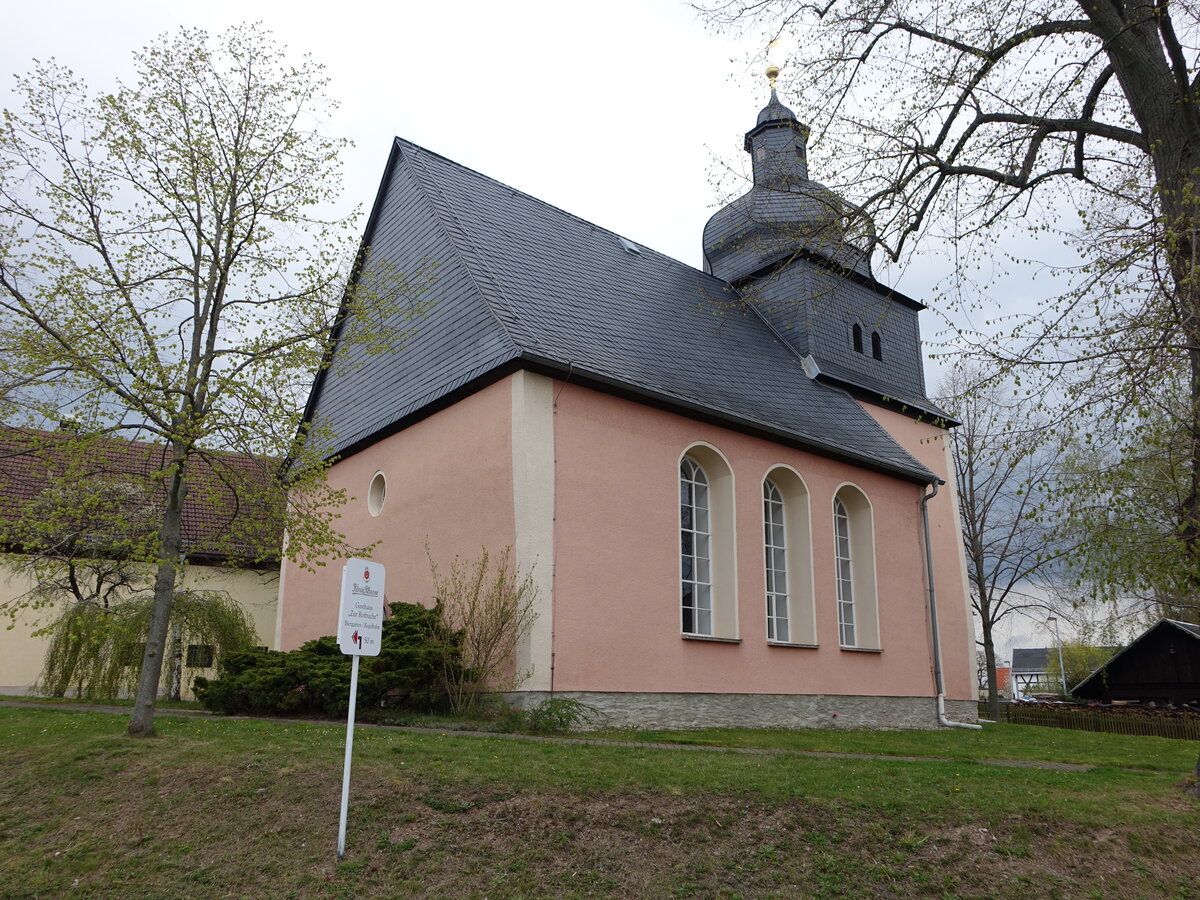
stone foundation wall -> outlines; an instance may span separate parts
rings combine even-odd
[[[937,728],[936,701],[934,697],[899,697],[768,694],[567,692],[520,691],[504,694],[505,699],[514,706],[528,709],[551,697],[576,700],[593,708],[600,716],[594,727],[681,729],[713,727],[780,728],[827,728],[926,729]],[[946,700],[945,715],[952,721],[974,723],[977,718],[977,704],[972,701]]]

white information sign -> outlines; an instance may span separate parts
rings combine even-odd
[[[384,594],[385,570],[382,564],[354,558],[348,560],[343,572],[337,636],[340,649],[345,655],[378,656],[381,649],[382,626],[384,618]]]
[[[352,656],[351,678],[348,703],[347,732],[345,750],[337,852],[339,860],[344,858],[356,701],[360,655],[375,656],[380,655],[384,606],[385,571],[382,564],[351,558],[343,569],[338,628],[338,644],[343,653]]]

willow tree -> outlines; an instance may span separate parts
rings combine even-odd
[[[292,62],[260,26],[234,27],[214,41],[202,31],[186,30],[161,37],[133,56],[137,77],[107,92],[93,92],[65,67],[41,62],[16,83],[24,108],[5,111],[0,136],[0,321],[10,353],[5,369],[24,390],[19,398],[32,421],[58,420],[66,407],[83,433],[137,434],[165,447],[157,476],[164,489],[153,541],[153,604],[129,734],[150,736],[177,579],[185,555],[180,519],[196,467],[216,450],[239,450],[265,460],[292,454],[291,474],[300,484],[287,511],[291,554],[347,553],[332,525],[337,498],[325,494],[296,439],[304,395],[312,373],[325,362],[330,327],[339,315],[354,319],[353,337],[384,342],[394,337],[375,325],[406,302],[402,275],[371,304],[375,319],[360,315],[363,298],[344,294],[352,221],[327,215],[340,187],[339,153],[347,144],[318,131],[330,106],[321,67],[307,58]],[[254,505],[260,498],[242,493],[239,502]]]
[[[715,24],[758,31],[789,59],[783,70],[790,100],[813,125],[816,151],[873,225],[875,248],[897,261],[930,231],[950,239],[956,253],[969,243],[990,258],[1010,228],[1031,228],[1044,249],[1052,236],[1073,242],[1079,261],[1063,292],[1034,310],[1022,304],[999,311],[986,334],[963,335],[970,348],[993,363],[998,376],[1042,381],[1067,414],[1091,420],[1096,444],[1119,450],[1157,401],[1146,399],[1180,390],[1185,399],[1171,428],[1182,435],[1185,454],[1181,494],[1165,512],[1182,551],[1174,557],[1193,593],[1200,585],[1200,286],[1197,282],[1197,227],[1200,223],[1200,114],[1197,109],[1197,6],[1165,0],[998,0],[963,3],[944,0],[713,0],[700,4]],[[950,299],[969,305],[971,290]],[[964,267],[957,283],[970,288]]]
[[[49,628],[50,639],[38,690],[47,696],[62,697],[71,689],[76,697],[97,700],[111,700],[136,689],[139,673],[132,655],[144,642],[153,611],[153,595],[139,592],[104,606],[85,601],[67,604]],[[184,638],[193,646],[205,648],[216,660],[229,653],[247,650],[254,646],[258,637],[242,606],[227,591],[177,591],[172,604],[172,633],[169,668],[163,672],[160,693],[172,700],[180,700],[184,686]]]

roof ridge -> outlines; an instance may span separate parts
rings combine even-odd
[[[1187,633],[1195,637],[1200,638],[1200,625],[1184,621],[1164,617],[1163,621],[1165,621],[1182,628]]]
[[[496,322],[514,351],[520,351],[521,345],[512,333],[512,329],[496,311],[488,294],[480,284],[472,265],[468,264],[459,237],[468,243],[473,260],[483,269],[483,273],[500,296],[510,320],[517,321],[512,303],[501,283],[487,265],[482,255],[446,199],[435,179],[431,179],[421,154],[430,152],[419,146],[398,138],[396,140],[409,145],[417,152],[403,154],[405,160],[411,160],[420,171],[420,177],[415,180],[417,189],[434,208],[438,227],[454,248],[463,263],[463,267],[480,300]],[[460,235],[453,234],[446,226],[445,218],[449,218]],[[436,201],[429,196],[429,183],[436,194]]]
[[[169,445],[166,440],[157,441],[126,437],[116,433],[107,434],[43,429],[23,426],[16,426],[0,423],[0,441],[16,440],[18,436],[28,438],[32,441],[47,439],[67,442],[71,440],[99,440],[109,445],[143,449],[157,452],[165,449]],[[260,460],[274,458],[269,455],[257,454],[242,450],[215,448],[201,444],[195,446],[194,452],[206,458],[210,457],[219,458],[227,461],[236,459],[256,462]]]
[[[630,237],[599,224],[502,181],[406,139],[397,136],[395,140],[424,154],[444,161],[448,164],[515,193],[537,205],[553,211],[593,230],[598,230],[618,238],[623,237],[632,241]],[[723,284],[727,283],[698,267],[694,266],[638,241],[633,241],[641,249],[694,272],[698,272]]]

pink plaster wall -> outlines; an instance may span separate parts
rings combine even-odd
[[[359,546],[380,540],[372,558],[386,566],[386,601],[432,603],[432,579],[425,549],[426,540],[440,568],[445,571],[456,553],[473,560],[485,545],[492,553],[514,543],[511,437],[511,378],[506,378],[335,465],[329,471],[330,482],[352,498],[339,521],[350,541]],[[343,560],[333,560],[313,574],[285,562],[281,601],[280,649],[292,649],[311,638],[335,632]],[[368,487],[377,470],[387,477],[387,498],[379,517],[370,516],[366,502]]]
[[[920,486],[559,381],[555,386],[555,445],[554,686],[555,690],[853,694],[887,696],[930,696],[934,693],[920,531]],[[505,379],[332,467],[329,479],[354,497],[341,519],[352,542],[382,541],[374,557],[387,567],[388,599],[429,603],[433,586],[423,545],[427,539],[443,566],[457,553],[466,557],[515,543],[511,450],[511,379]],[[678,461],[681,453],[700,440],[721,451],[734,472],[737,542],[739,644],[685,640],[679,636]],[[761,480],[777,465],[789,465],[803,477],[810,495],[818,649],[769,646],[766,637],[761,511]],[[882,653],[843,651],[838,644],[832,529],[832,495],[847,481],[863,489],[873,508]],[[972,670],[958,556],[958,531],[945,490],[930,507],[948,698],[969,700]],[[279,646],[285,650],[335,629],[341,559],[313,574],[285,564]],[[866,407],[919,460],[943,476],[946,463],[937,429],[893,413]],[[388,478],[388,497],[381,516],[369,516],[365,499],[371,478],[380,469]]]
[[[958,512],[950,492],[952,480],[947,454],[948,435],[945,429],[901,414],[862,403],[864,408],[912,455],[947,482],[929,503],[930,528],[944,677],[947,699],[976,700],[975,652],[973,627],[970,621],[968,585],[964,581],[962,538]]]
[[[556,449],[555,690],[862,694],[882,696],[932,696],[934,692],[923,572],[919,506],[920,486],[572,385],[559,385],[555,409]],[[687,640],[680,637],[678,513],[678,459],[697,440],[716,446],[730,463],[735,481],[740,644]],[[804,477],[810,496],[818,650],[769,646],[766,638],[760,483],[769,471],[778,464],[788,464]],[[843,651],[838,643],[831,498],[847,480],[861,487],[873,505],[882,653]]]

